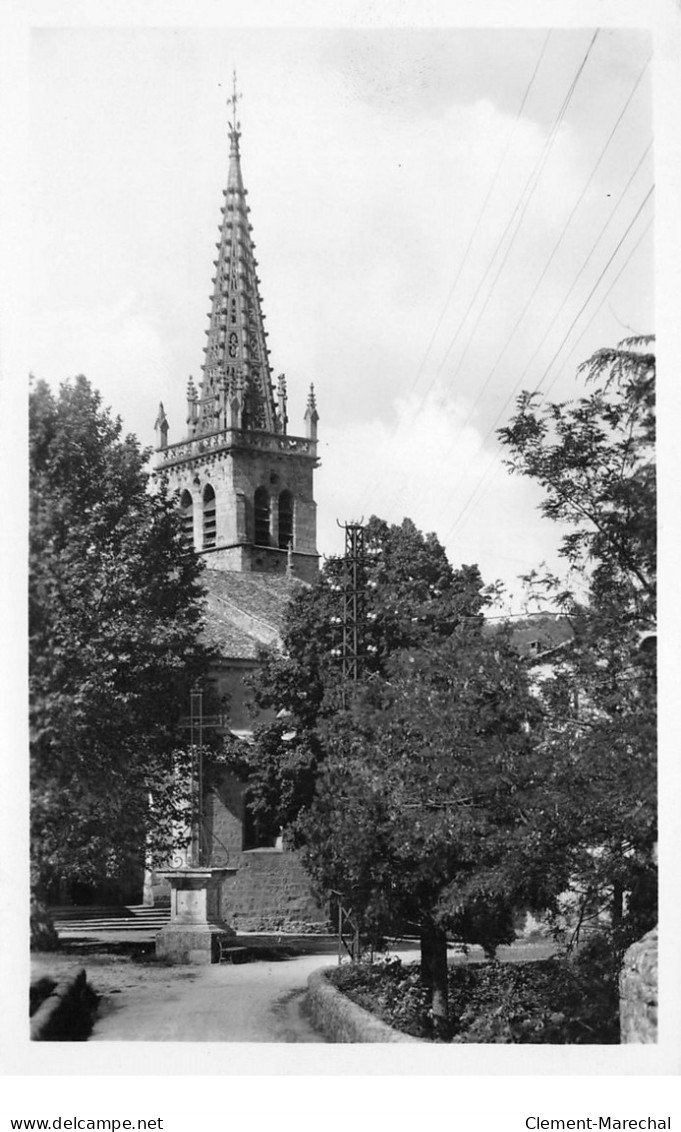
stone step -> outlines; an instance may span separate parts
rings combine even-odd
[[[155,908],[140,905],[117,907],[63,907],[49,909],[59,935],[84,934],[115,930],[147,932],[160,929],[170,920],[170,911],[168,907]]]

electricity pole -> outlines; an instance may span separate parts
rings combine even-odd
[[[339,524],[345,531],[345,550],[343,566],[342,601],[342,642],[341,657],[343,682],[342,687],[342,699],[343,707],[347,707],[347,694],[348,684],[357,682],[360,666],[361,650],[364,634],[365,606],[365,530],[362,523]]]

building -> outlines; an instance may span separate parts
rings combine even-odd
[[[236,88],[231,103],[229,170],[223,201],[212,284],[212,300],[201,382],[197,388],[190,377],[187,392],[187,433],[182,440],[170,444],[168,419],[161,404],[157,420],[157,471],[179,495],[185,538],[206,561],[206,639],[214,655],[210,681],[218,698],[228,703],[224,718],[213,723],[246,739],[254,720],[247,680],[257,665],[258,648],[278,646],[286,606],[297,586],[312,583],[318,572],[313,474],[317,463],[317,412],[313,386],[309,390],[302,437],[289,434],[285,375],[273,382],[247,198],[241,170],[240,126],[236,119]],[[203,808],[203,863],[237,865],[237,875],[225,897],[235,927],[265,929],[322,921],[323,914],[310,895],[308,879],[296,854],[283,851],[277,842],[262,844],[248,820],[245,802],[246,784],[225,773],[206,795]],[[167,894],[153,876],[145,897],[159,903]]]

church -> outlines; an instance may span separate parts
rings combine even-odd
[[[296,588],[314,581],[319,570],[313,478],[316,465],[318,416],[313,386],[309,391],[301,436],[289,431],[285,374],[273,380],[247,196],[242,175],[236,87],[231,98],[229,170],[223,199],[212,281],[212,301],[200,383],[188,382],[186,435],[171,444],[168,419],[161,403],[156,423],[157,449],[156,474],[164,476],[180,502],[184,539],[205,560],[205,641],[212,653],[211,676],[212,692],[229,706],[223,718],[213,722],[217,730],[227,730],[247,740],[254,721],[247,679],[256,667],[259,648],[279,646],[285,608]],[[236,866],[237,872],[224,896],[231,921],[236,929],[266,930],[323,923],[325,914],[314,901],[298,854],[282,850],[279,841],[262,844],[248,819],[245,784],[226,772],[203,798],[202,864]],[[153,872],[145,887],[145,901],[160,904],[168,899],[167,891]]]

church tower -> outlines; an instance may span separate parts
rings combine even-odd
[[[240,145],[241,130],[236,115],[236,78],[231,103],[229,172],[221,212],[210,317],[202,379],[197,389],[190,376],[187,391],[187,432],[184,441],[168,443],[168,422],[161,404],[157,421],[157,473],[167,476],[170,486],[179,492],[186,538],[205,557],[208,568],[227,571],[289,574],[310,582],[317,576],[316,509],[313,494],[313,472],[317,464],[317,413],[313,386],[309,389],[303,436],[288,435],[286,378],[282,373],[273,384],[247,201],[241,170]]]

